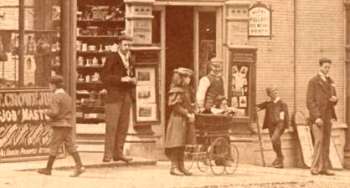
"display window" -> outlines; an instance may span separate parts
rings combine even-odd
[[[60,50],[61,46],[60,34],[61,22],[61,0],[2,0],[0,3],[0,88],[39,88],[48,87],[48,81],[51,75],[62,74]]]

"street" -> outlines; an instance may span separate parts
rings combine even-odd
[[[208,173],[201,173],[197,170],[193,170],[194,175],[190,177],[180,176],[172,176],[168,174],[168,162],[160,162],[153,166],[114,167],[94,168],[88,168],[86,172],[77,178],[70,178],[71,169],[59,170],[54,170],[52,176],[45,176],[37,174],[35,171],[8,171],[2,170],[1,174],[0,183],[0,188],[26,188],[30,187],[41,188],[62,188],[62,186],[71,187],[98,188],[106,188],[110,187],[127,188],[141,187],[148,188],[179,187],[183,188],[196,187],[233,187],[237,188],[244,187],[273,187],[292,188],[296,187],[327,188],[346,188],[350,186],[350,171],[336,171],[336,176],[331,177],[323,176],[311,176],[308,169],[282,169],[266,168],[249,165],[240,165],[235,174],[228,176],[213,176],[208,170]]]

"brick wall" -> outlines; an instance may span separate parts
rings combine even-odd
[[[333,62],[333,66],[330,75],[335,80],[337,93],[340,100],[336,108],[339,120],[345,123],[345,94],[345,72],[344,53],[345,55],[344,44],[345,38],[344,36],[345,28],[344,24],[345,12],[343,0],[335,0],[331,2],[327,0],[317,0],[312,1],[298,1],[296,6],[297,10],[297,17],[296,26],[297,32],[296,37],[297,41],[296,45],[297,77],[297,109],[299,110],[306,111],[305,105],[306,97],[307,81],[318,72],[318,59],[321,57],[329,57]]]
[[[265,88],[270,85],[275,85],[279,88],[281,97],[288,105],[291,112],[293,111],[294,99],[293,87],[294,89],[293,56],[293,1],[291,0],[282,1],[278,0],[264,0],[263,3],[271,6],[273,10],[272,15],[272,38],[266,37],[253,37],[249,38],[249,44],[258,48],[257,69],[257,103],[264,101],[266,98]],[[261,122],[262,120],[263,112],[259,114]]]
[[[296,0],[296,35],[294,36],[294,4],[293,0],[287,0],[283,1],[277,0],[264,0],[262,2],[271,6],[273,10],[272,15],[272,38],[265,37],[261,38],[257,37],[253,37],[249,38],[249,44],[258,48],[257,73],[257,103],[267,99],[264,88],[272,84],[280,88],[280,94],[282,99],[287,102],[291,113],[295,112],[294,105],[297,111],[307,112],[306,105],[306,90],[308,80],[318,72],[318,59],[321,57],[328,57],[334,62],[330,75],[335,80],[336,84],[337,93],[340,100],[336,108],[339,120],[345,123],[345,81],[344,44],[345,38],[344,34],[345,30],[344,23],[345,14],[343,0],[336,0],[331,3],[327,0],[318,0],[306,1]],[[296,40],[296,54],[294,54],[294,37]],[[296,63],[296,72],[294,76],[294,55]],[[296,93],[294,93],[294,87],[296,87]],[[264,116],[262,111],[260,117]],[[296,78],[296,84],[293,83]],[[294,94],[296,95],[295,101]]]

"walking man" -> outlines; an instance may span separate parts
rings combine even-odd
[[[328,75],[332,63],[330,59],[324,58],[320,58],[319,63],[320,69],[318,74],[311,79],[308,84],[307,95],[307,107],[309,111],[310,119],[312,126],[312,131],[314,139],[314,148],[313,159],[311,167],[311,174],[314,175],[322,174],[325,175],[334,175],[334,173],[329,171],[331,167],[329,156],[329,151],[331,135],[331,120],[336,118],[335,110],[334,107],[338,100],[336,96],[336,90],[335,92],[334,82]]]
[[[117,52],[113,52],[107,57],[106,62],[103,68],[102,76],[102,80],[107,90],[107,94],[105,104],[106,123],[105,144],[105,148],[103,162],[110,162],[113,158],[114,162],[120,160],[128,163],[133,159],[123,156],[123,149],[129,125],[130,111],[132,100],[132,93],[136,83],[136,79],[134,76],[134,68],[130,60],[130,53],[129,49],[131,38],[126,36],[122,36]]]

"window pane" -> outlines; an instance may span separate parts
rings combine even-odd
[[[18,32],[19,18],[19,0],[1,0],[0,3],[0,88],[15,87],[18,79],[18,55],[17,57],[19,46],[19,40],[17,30]]]
[[[18,0],[1,0],[0,3],[0,88],[17,87],[22,84],[26,87],[47,87],[49,78],[53,74],[61,74],[60,47],[60,28],[61,0],[24,0],[24,18],[19,18],[20,5]],[[25,28],[23,40],[21,40],[19,28],[20,19],[24,19],[24,28]],[[23,57],[21,63],[19,56]],[[23,75],[18,74],[23,71]]]
[[[24,58],[23,67],[24,73],[23,77],[24,81],[23,83],[25,87],[47,87],[49,78],[53,74],[61,74],[60,47],[60,15],[61,11],[60,0],[26,0],[25,13],[25,27],[26,29],[24,39]]]

